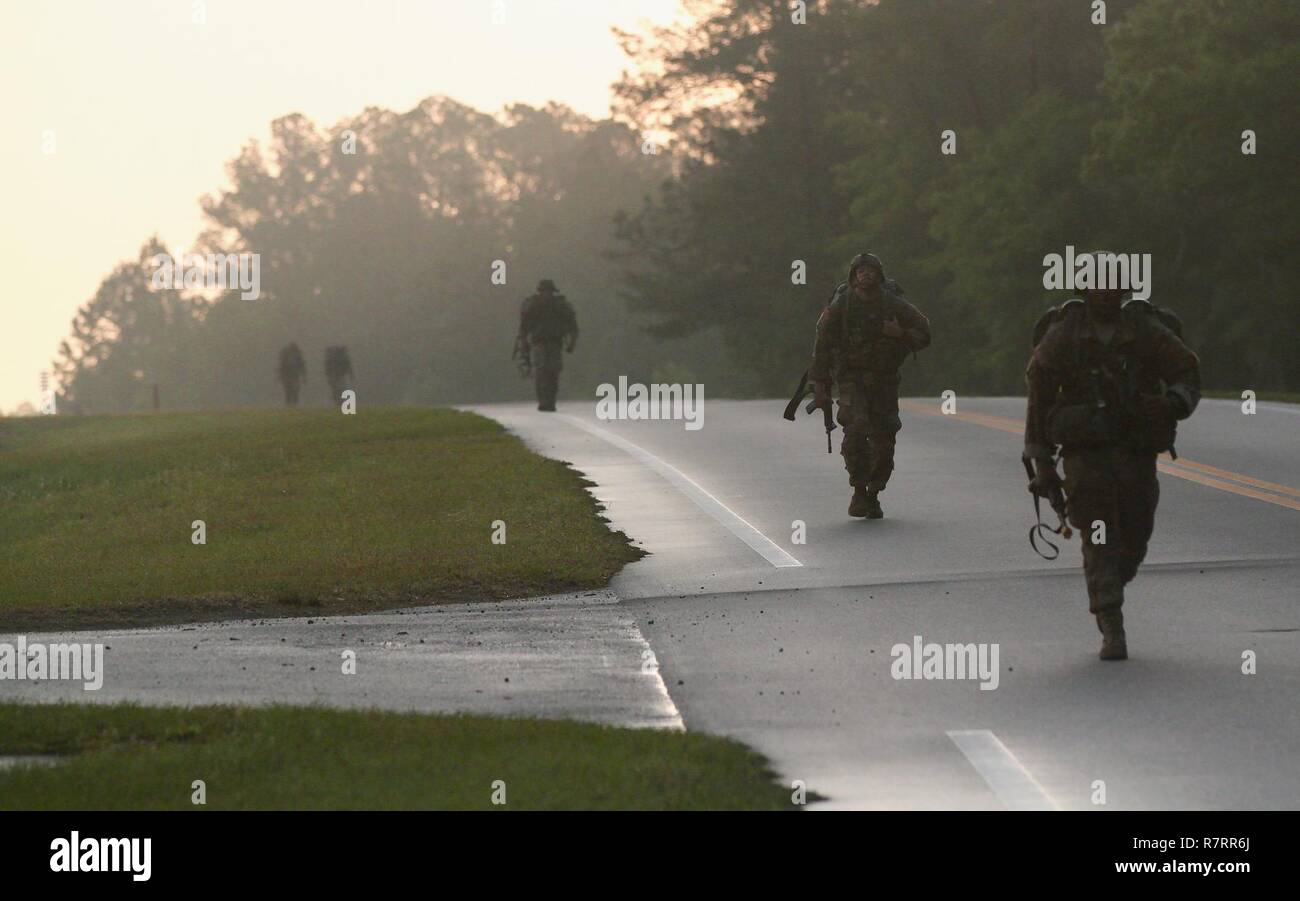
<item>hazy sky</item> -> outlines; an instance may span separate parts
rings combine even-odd
[[[224,165],[249,138],[267,139],[272,118],[298,111],[325,125],[373,105],[405,111],[429,95],[442,94],[493,113],[510,101],[540,104],[556,99],[594,117],[608,114],[609,87],[626,64],[609,27],[668,22],[677,13],[678,0],[84,0],[7,0],[0,40],[0,80],[8,139],[0,143],[0,259],[4,274],[0,305],[0,408],[9,413],[23,400],[37,402],[39,372],[49,366],[77,308],[91,297],[101,278],[156,231],[172,250],[189,249],[202,226],[197,198],[225,186]],[[53,153],[46,153],[47,132],[53,132]],[[504,24],[493,23],[497,9],[504,8]]]

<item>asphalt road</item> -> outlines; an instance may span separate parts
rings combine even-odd
[[[659,675],[653,654],[629,613],[609,591],[596,591],[514,601],[440,605],[372,614],[230,621],[180,626],[0,636],[0,641],[16,648],[20,636],[27,646],[81,643],[105,646],[97,687],[87,688],[88,679],[0,680],[0,701],[96,703],[130,702],[157,705],[241,704],[292,704],[437,713],[465,713],[574,719],[627,727],[681,729],[683,724]]]
[[[1100,662],[1098,633],[1087,609],[1077,536],[1054,564],[1035,557],[1026,540],[1033,512],[1019,458],[1023,399],[958,399],[957,415],[941,415],[938,400],[905,401],[895,477],[883,495],[884,521],[851,520],[845,515],[850,493],[839,453],[828,457],[817,417],[781,420],[782,401],[706,401],[703,428],[688,431],[682,421],[600,421],[591,402],[566,404],[554,415],[517,405],[473,408],[501,421],[542,453],[571,462],[591,478],[612,522],[653,554],[624,569],[612,586],[659,658],[660,673],[687,727],[738,737],[769,755],[786,781],[801,780],[836,806],[859,808],[1245,808],[1300,808],[1300,550],[1300,407],[1266,404],[1247,416],[1235,402],[1209,401],[1180,430],[1178,463],[1162,463],[1160,507],[1148,561],[1127,594],[1128,662]],[[895,679],[891,648],[922,642],[984,645],[997,651],[997,678]],[[1243,655],[1254,656],[1255,673],[1243,673]]]

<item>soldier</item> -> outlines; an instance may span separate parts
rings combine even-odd
[[[517,348],[521,348],[526,367],[530,364],[535,380],[539,411],[554,412],[558,390],[558,380],[562,367],[562,345],[569,354],[574,351],[578,334],[575,310],[563,295],[557,293],[555,283],[550,278],[539,281],[536,293],[526,299],[521,306],[520,327],[517,339]]]
[[[898,400],[900,378],[898,371],[908,354],[922,350],[931,343],[929,320],[902,297],[895,281],[886,281],[880,260],[871,253],[855,255],[849,266],[848,281],[840,285],[817,323],[817,334],[809,378],[813,383],[817,408],[830,409],[832,380],[838,387],[837,421],[844,429],[841,450],[854,492],[848,511],[849,516],[876,519],[884,517],[877,495],[884,490],[893,471],[896,434],[901,428]]]
[[[298,403],[300,387],[306,376],[305,362],[301,351],[296,342],[292,342],[281,349],[277,371],[277,376],[284,389],[286,406],[296,407]]]
[[[1029,491],[1045,498],[1062,485],[1052,455],[1060,446],[1069,521],[1080,532],[1090,612],[1094,614],[1102,637],[1101,660],[1122,660],[1128,658],[1123,616],[1124,586],[1134,578],[1147,549],[1159,495],[1156,467],[1157,453],[1172,449],[1177,421],[1190,417],[1200,398],[1198,358],[1143,300],[1123,302],[1124,290],[1088,290],[1081,301],[1067,303],[1036,346],[1027,368],[1028,398],[1024,455],[1035,464]]]
[[[343,400],[343,391],[352,388],[353,371],[346,346],[331,346],[326,348],[325,355],[325,372],[331,394],[332,402],[336,405],[341,405]]]

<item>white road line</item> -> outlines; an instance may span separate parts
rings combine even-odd
[[[801,567],[802,563],[787,552],[690,478],[667,462],[623,438],[571,415],[561,414],[564,418],[583,430],[619,448],[658,473],[688,497],[702,509],[775,567]]]
[[[679,711],[669,693],[661,675],[658,661],[650,645],[635,623],[629,623],[635,640],[641,645],[642,672],[652,678],[653,690],[658,697],[658,711],[664,718],[663,723],[657,727],[673,731],[685,731],[685,726]]]
[[[947,732],[948,737],[953,741],[1007,809],[1012,810],[1057,810],[1056,805],[1033,777],[995,734],[988,730],[960,730]]]

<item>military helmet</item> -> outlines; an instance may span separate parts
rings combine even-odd
[[[1094,263],[1094,272],[1098,271],[1096,264],[1101,257],[1112,257],[1117,255],[1112,252],[1104,249],[1094,249],[1088,253]],[[1097,287],[1090,290],[1103,291],[1116,290],[1120,291],[1121,300],[1131,299],[1132,295],[1132,288],[1101,288]],[[1080,289],[1077,293],[1081,296],[1085,294],[1086,290]]]
[[[882,282],[884,281],[884,274],[883,265],[877,256],[868,252],[857,254],[850,262],[848,273],[848,280],[851,285],[853,277],[856,270],[864,266],[870,266],[876,269]]]
[[[548,291],[554,293],[558,291],[553,280],[549,279],[540,280],[536,289],[538,293],[543,293]]]

